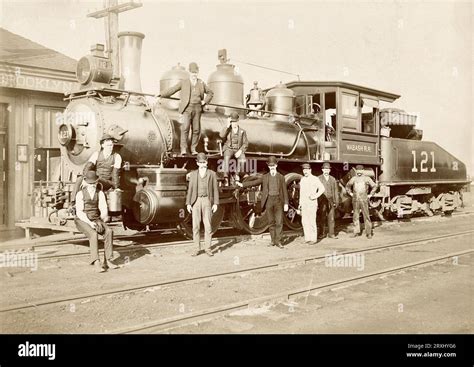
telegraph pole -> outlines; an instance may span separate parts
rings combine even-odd
[[[142,3],[132,1],[120,4],[118,4],[118,0],[104,0],[104,9],[88,14],[87,17],[92,17],[97,19],[104,18],[106,45],[106,53],[111,61],[113,69],[113,77],[117,79],[120,75],[119,52],[118,29],[119,28],[118,21],[118,14],[122,12],[128,11],[142,6]]]

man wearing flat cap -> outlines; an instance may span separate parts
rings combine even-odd
[[[329,238],[337,239],[335,232],[335,211],[339,204],[338,184],[335,178],[330,174],[331,168],[330,163],[324,162],[322,168],[322,174],[318,178],[324,186],[325,190],[323,194],[319,199],[318,222],[319,230],[318,228],[319,237],[322,238],[326,237],[326,223],[327,225],[329,234],[328,235]]]
[[[365,226],[365,230],[367,238],[372,239],[372,225],[369,212],[368,203],[369,199],[373,196],[377,188],[377,186],[372,179],[364,174],[364,167],[360,165],[355,166],[356,175],[349,180],[346,185],[346,191],[352,198],[354,232],[352,237],[357,237],[360,233],[360,213],[362,210]],[[368,196],[367,194],[368,188],[372,188]]]
[[[101,187],[104,192],[110,189],[119,189],[120,185],[120,174],[122,162],[122,159],[119,153],[114,152],[114,147],[117,142],[117,138],[108,133],[102,135],[100,142],[100,150],[93,153],[83,168],[83,176],[76,181],[73,197],[81,188],[83,184],[83,177],[85,177],[89,171],[94,171],[97,173]]]
[[[237,182],[236,184],[241,187],[245,187],[262,185],[262,190],[261,205],[263,210],[266,210],[268,220],[270,225],[269,228],[271,239],[271,244],[268,246],[275,246],[283,249],[283,245],[281,243],[281,237],[283,225],[283,211],[288,212],[288,193],[286,187],[284,176],[277,171],[277,160],[275,156],[270,156],[267,161],[269,172],[265,174],[260,178],[249,180],[243,183]]]
[[[84,175],[90,170],[95,170],[99,178],[99,182],[103,185],[103,190],[106,191],[111,188],[116,189],[120,187],[120,172],[122,161],[120,154],[114,151],[114,144],[117,142],[115,138],[109,134],[104,134],[100,140],[101,149],[98,151],[92,154],[84,168]]]
[[[212,237],[211,216],[217,211],[219,203],[219,194],[217,180],[215,172],[207,168],[207,156],[203,153],[198,153],[197,158],[198,169],[190,173],[189,179],[189,183],[186,200],[186,207],[189,213],[192,213],[193,233],[193,239],[196,249],[191,256],[197,256],[202,252],[200,240],[200,229],[201,221],[204,221],[204,250],[208,256],[214,256],[210,249]]]
[[[247,132],[238,125],[239,115],[237,112],[231,112],[228,122],[228,126],[224,127],[220,133],[220,138],[223,139],[224,145],[223,153],[224,159],[224,164],[223,168],[225,181],[225,185],[228,185],[229,167],[230,158],[235,157],[237,161],[235,176],[235,181],[240,181],[240,174],[245,166],[246,159],[245,155],[248,145]]]
[[[178,111],[182,115],[182,119],[180,141],[180,148],[182,156],[187,154],[188,148],[187,141],[190,127],[192,124],[192,130],[191,153],[197,156],[197,146],[199,142],[201,130],[200,121],[203,106],[207,104],[212,100],[213,92],[202,80],[198,78],[199,68],[195,62],[191,62],[189,66],[190,79],[186,79],[159,94],[158,97],[169,97],[181,90],[180,101]]]
[[[85,234],[89,241],[90,249],[90,264],[95,265],[97,272],[104,272],[107,268],[117,268],[118,266],[112,262],[113,252],[113,231],[107,226],[108,210],[105,195],[98,185],[99,179],[95,171],[88,171],[85,176],[83,186],[81,190],[76,193],[76,212],[75,223],[78,230]],[[103,264],[100,260],[98,246],[98,234],[104,235],[104,246],[105,254]]]
[[[309,163],[302,164],[303,176],[300,181],[300,192],[299,209],[301,213],[305,242],[309,244],[315,244],[317,241],[317,233],[316,216],[318,208],[318,199],[323,193],[325,189],[319,178],[312,174],[311,167]]]

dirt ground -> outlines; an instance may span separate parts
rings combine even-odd
[[[267,247],[268,235],[241,242],[215,240],[216,257],[210,258],[205,255],[190,257],[194,249],[192,245],[149,249],[134,244],[134,250],[125,256],[116,251],[121,268],[103,273],[95,273],[89,264],[87,256],[39,261],[36,270],[25,267],[2,268],[0,273],[1,309],[28,301],[32,305],[41,300],[158,282],[248,267],[315,255],[323,256],[344,251],[451,233],[455,229],[460,232],[473,229],[474,215],[461,214],[451,217],[439,216],[401,221],[377,223],[374,238],[369,241],[364,237],[348,238],[349,227],[340,227],[339,240],[325,239],[315,246],[307,246],[301,237],[293,237],[288,239],[284,250]],[[398,250],[386,250],[365,255],[364,269],[350,268],[329,268],[320,263],[301,265],[288,268],[175,285],[164,285],[128,293],[91,298],[87,297],[69,302],[29,308],[19,311],[0,313],[0,328],[2,333],[96,333],[111,332],[164,317],[171,317],[217,305],[273,293],[282,290],[385,268],[448,252],[472,249],[473,239],[471,235]],[[188,333],[203,332],[280,332],[297,333],[368,332],[429,332],[436,330],[447,332],[473,332],[472,323],[461,321],[467,320],[468,310],[464,305],[472,306],[472,258],[464,257],[459,267],[437,266],[403,274],[393,282],[375,281],[356,286],[353,294],[332,297],[337,301],[325,301],[313,296],[307,298],[304,315],[297,319],[299,301],[291,306],[291,317],[279,316],[279,307],[289,309],[289,305],[280,305],[263,312],[277,323],[241,319],[247,314],[229,317],[235,328],[217,324],[180,330]],[[85,248],[76,244],[40,249],[41,254],[54,254]],[[406,304],[411,313],[393,314],[389,312],[394,304]],[[435,288],[436,283],[442,290],[438,303],[432,301]],[[461,312],[457,320],[451,311],[456,303],[455,309]],[[322,321],[315,324],[308,321],[314,317]],[[402,323],[398,326],[391,321],[397,317]],[[438,316],[443,312],[447,315],[444,320]],[[473,209],[470,201],[465,211]],[[436,327],[427,321],[431,316]],[[444,302],[447,298],[452,299],[454,303]],[[340,324],[333,320],[342,320]]]

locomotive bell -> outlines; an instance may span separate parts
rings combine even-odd
[[[290,115],[294,113],[295,97],[294,92],[285,85],[281,83],[268,91],[265,97],[267,109],[268,110],[273,112],[282,113]],[[274,120],[288,122],[289,117],[280,115],[273,115],[271,118]]]
[[[228,62],[226,50],[220,50],[218,54],[218,59],[220,60],[220,64],[216,65],[217,70],[212,73],[211,74],[208,79],[208,86],[214,93],[211,103],[222,104],[240,108],[244,107],[243,99],[244,91],[244,82],[242,77],[235,69],[235,65],[229,64]],[[237,109],[217,107],[216,112],[222,113],[228,115],[232,112],[239,112],[239,110]]]
[[[185,68],[178,63],[177,65],[163,74],[160,80],[160,93],[171,87],[177,84],[183,80],[189,79],[189,72],[186,71]],[[161,104],[166,108],[174,110],[177,110],[179,106],[179,100],[162,99]],[[180,99],[181,90],[171,97]]]

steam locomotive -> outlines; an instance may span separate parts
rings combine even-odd
[[[423,131],[416,129],[416,117],[397,109],[381,109],[381,102],[394,102],[400,95],[343,82],[296,81],[261,90],[256,83],[244,100],[244,83],[242,77],[228,60],[226,50],[219,50],[216,70],[209,76],[207,83],[214,93],[214,98],[201,116],[201,139],[197,150],[208,154],[210,168],[222,178],[222,144],[218,134],[226,124],[228,115],[235,110],[240,116],[239,125],[247,131],[249,146],[246,153],[248,165],[246,170],[249,177],[265,172],[267,156],[274,155],[279,159],[278,169],[285,177],[291,209],[285,214],[284,223],[290,229],[301,229],[301,221],[296,212],[299,200],[300,163],[309,162],[315,172],[319,172],[324,161],[331,162],[332,173],[341,182],[339,215],[351,214],[351,202],[343,187],[354,173],[355,164],[364,164],[367,174],[377,180],[379,189],[369,204],[373,212],[381,217],[395,215],[399,217],[420,213],[431,215],[437,212],[451,212],[462,204],[461,188],[468,183],[465,164],[435,143],[421,140]],[[141,49],[144,35],[137,32],[119,32],[121,76],[114,79],[110,62],[100,44],[78,62],[77,73],[80,90],[69,95],[69,103],[62,116],[58,135],[62,157],[61,178],[63,182],[74,182],[82,173],[83,167],[92,153],[100,149],[99,140],[104,132],[119,131],[117,149],[123,160],[121,176],[121,206],[114,209],[126,228],[136,229],[177,226],[187,235],[191,235],[191,219],[184,209],[188,172],[196,167],[195,157],[180,155],[179,140],[181,125],[177,108],[179,95],[157,102],[141,91],[140,72]],[[235,186],[226,186],[220,181],[220,205],[212,220],[213,232],[224,224],[255,234],[264,232],[269,226],[259,201],[260,187],[252,187],[238,190]],[[162,75],[159,90],[164,90],[189,76],[179,64]],[[56,212],[67,210],[72,192],[67,184],[60,187],[67,192],[60,201],[51,200]]]

